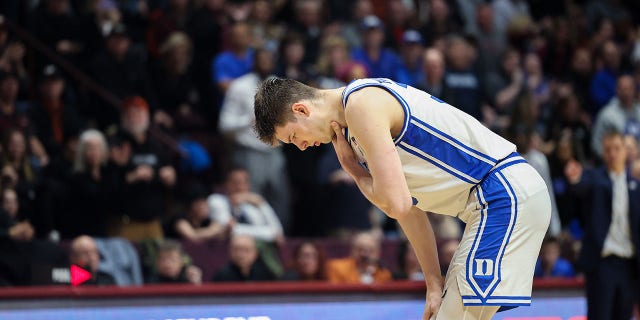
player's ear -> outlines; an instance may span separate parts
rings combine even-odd
[[[300,102],[297,102],[292,105],[292,110],[294,114],[294,115],[309,116],[310,112],[309,113],[309,108],[304,104]]]

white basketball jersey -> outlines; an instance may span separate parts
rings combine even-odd
[[[402,164],[404,173],[414,204],[422,210],[455,216],[465,209],[471,188],[478,184],[496,164],[516,150],[515,145],[491,131],[473,117],[433,96],[415,88],[383,78],[357,80],[350,83],[343,91],[343,105],[345,109],[350,94],[365,87],[378,87],[386,90],[395,97],[404,109],[404,123],[400,134],[393,139]],[[356,137],[350,135],[347,127],[345,134],[359,159],[360,164],[367,168],[365,152],[358,145]]]

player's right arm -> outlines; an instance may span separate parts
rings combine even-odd
[[[368,172],[358,164],[356,157],[337,122],[331,124],[336,135],[333,144],[342,167],[352,176],[365,197],[390,217],[397,219],[409,213],[412,205],[412,201],[403,171],[401,162],[391,135],[392,127],[398,119],[403,119],[404,111],[395,98],[383,89],[372,87],[362,89],[351,94],[345,112],[345,118],[351,135],[355,137],[366,154]]]

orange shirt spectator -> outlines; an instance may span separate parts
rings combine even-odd
[[[356,235],[353,239],[351,246],[351,256],[339,259],[333,259],[328,262],[327,269],[327,276],[329,281],[335,283],[362,283],[366,284],[373,283],[384,282],[392,280],[392,272],[380,264],[380,244],[378,240],[369,233],[364,232]]]

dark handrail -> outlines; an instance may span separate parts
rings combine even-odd
[[[23,41],[28,46],[47,57],[56,65],[66,72],[72,78],[92,92],[107,102],[111,106],[121,111],[123,101],[111,92],[106,89],[66,59],[50,48],[26,30],[0,14],[0,25],[5,25],[10,32],[14,34]],[[168,146],[173,151],[183,156],[187,156],[180,147],[177,141],[153,125],[150,129],[150,134],[160,142]]]

